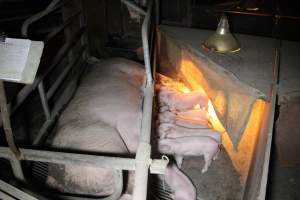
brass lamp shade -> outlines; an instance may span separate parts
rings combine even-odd
[[[223,53],[230,52],[236,52],[240,50],[240,47],[237,41],[230,32],[229,30],[229,26],[227,18],[225,14],[223,14],[218,25],[216,32],[211,36],[203,43],[203,47],[211,51],[219,52]]]

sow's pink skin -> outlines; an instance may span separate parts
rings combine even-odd
[[[186,156],[199,156],[203,155],[204,156],[205,164],[201,172],[204,173],[208,170],[208,168],[213,160],[215,160],[219,151],[219,147],[220,143],[219,143],[214,139],[210,137],[204,136],[192,136],[190,137],[171,138],[159,139],[158,142],[158,149],[160,153],[165,154],[174,155],[176,162],[179,167],[181,167],[183,161],[183,157]]]
[[[196,190],[194,186],[187,176],[177,168],[177,166],[173,164],[167,167],[165,172],[164,179],[168,185],[169,185],[173,192],[172,198],[175,200],[196,200]]]

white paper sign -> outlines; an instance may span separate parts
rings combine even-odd
[[[35,42],[26,39],[22,39],[6,38],[5,42],[0,42],[0,79],[8,81],[28,83],[31,83],[34,79],[40,60],[43,48],[43,42]]]

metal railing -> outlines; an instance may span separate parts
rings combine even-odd
[[[151,50],[149,50],[149,35],[151,41],[151,28],[150,26],[153,2],[149,0],[148,9],[144,13],[143,9],[136,6],[130,2],[128,3],[145,16],[143,22],[141,31],[143,44],[146,77],[144,88],[143,111],[139,143],[135,158],[126,158],[95,155],[91,155],[83,153],[68,153],[59,151],[49,151],[34,149],[28,149],[20,148],[21,156],[18,160],[8,147],[0,147],[0,157],[10,160],[13,172],[16,178],[25,183],[21,161],[28,161],[54,163],[79,165],[84,166],[95,166],[114,169],[114,175],[116,186],[114,195],[103,199],[119,199],[123,188],[122,170],[135,170],[135,179],[133,195],[133,200],[145,200],[147,195],[149,167],[151,173],[163,173],[168,161],[163,159],[158,162],[150,158],[151,150],[150,140],[152,116],[152,109],[154,90],[150,57]],[[56,54],[51,63],[44,72],[38,75],[32,85],[26,85],[18,94],[14,101],[8,104],[9,112],[11,116],[17,109],[33,91],[38,90],[44,114],[46,118],[44,123],[33,141],[32,146],[36,148],[40,146],[47,135],[49,129],[55,122],[63,106],[67,104],[67,100],[63,101],[56,105],[51,109],[48,102],[60,87],[61,88],[65,80],[70,80],[66,87],[72,87],[79,77],[84,67],[84,63],[79,61],[86,60],[85,52],[86,48],[85,35],[85,26],[82,11],[80,10],[67,20],[60,26],[56,28],[46,36],[45,42],[48,43],[59,33],[63,31],[71,22],[79,17],[81,23],[78,31],[68,40],[63,44]],[[64,57],[72,52],[73,48],[79,41],[81,47],[76,56],[70,56],[69,63],[47,91],[44,86],[44,80],[62,61]],[[25,21],[22,31],[24,37],[28,36],[28,29],[32,23],[50,14],[64,5],[57,0],[53,0],[47,8],[43,11]]]

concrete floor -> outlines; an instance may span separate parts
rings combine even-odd
[[[202,174],[201,170],[204,164],[204,160],[203,157],[190,157],[185,158],[182,169],[191,179],[193,183],[197,189],[197,200],[236,200],[240,199],[243,189],[240,183],[239,178],[239,174],[235,170],[232,164],[230,159],[225,150],[221,151],[218,157],[211,165],[209,169],[206,173]]]

